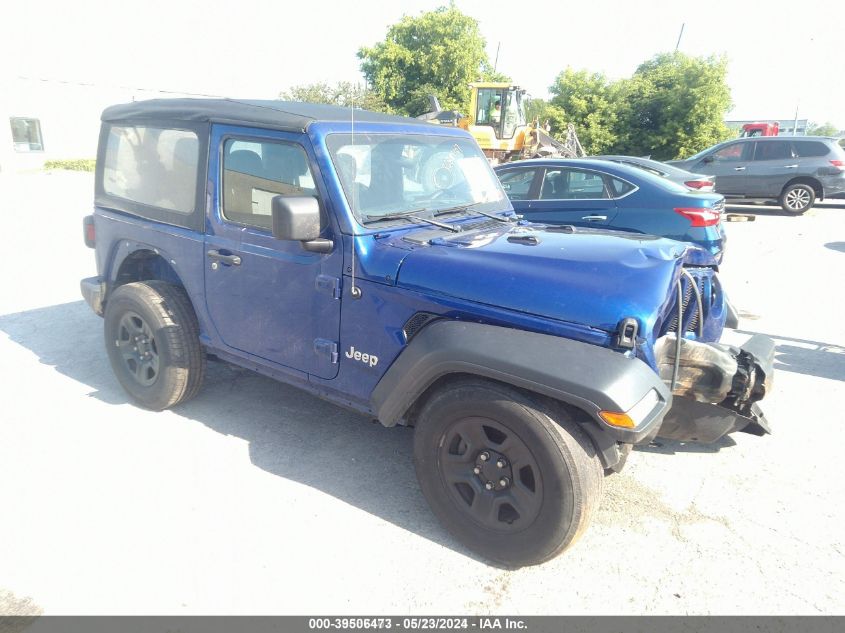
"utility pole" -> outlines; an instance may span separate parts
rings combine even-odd
[[[677,52],[683,35],[685,24],[686,23],[682,23],[682,24],[679,35],[676,45],[675,50],[675,52]]]

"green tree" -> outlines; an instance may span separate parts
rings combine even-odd
[[[726,81],[727,61],[725,57],[692,57],[679,52],[660,54],[640,65],[631,79],[620,82],[617,118],[618,137],[614,151],[635,155],[649,155],[662,160],[687,156],[733,136],[724,123],[724,118],[731,105],[730,91]]]
[[[526,108],[526,118],[529,123],[537,119],[542,127],[547,121],[550,125],[552,136],[565,136],[567,123],[565,113],[563,109],[548,102],[540,98],[532,98],[527,101]]]
[[[840,130],[833,124],[829,122],[822,124],[818,124],[814,122],[809,122],[807,130],[807,134],[817,136],[837,136]]]
[[[564,121],[558,121],[552,132],[559,136],[565,134],[567,123],[574,123],[579,139],[587,154],[601,154],[611,148],[617,141],[616,129],[620,107],[618,83],[609,81],[602,73],[590,73],[585,70],[576,71],[568,68],[559,74],[549,90],[552,95],[550,105],[556,108],[555,114],[563,114]]]
[[[279,98],[285,100],[336,105],[344,107],[352,107],[375,111],[390,112],[389,108],[375,92],[367,87],[349,82],[339,82],[334,85],[323,82],[294,86],[280,93]]]
[[[400,113],[415,116],[428,110],[427,91],[435,93],[444,109],[455,109],[465,113],[469,110],[470,90],[468,86],[470,82],[501,75],[491,70],[485,47],[485,41],[480,33],[477,21],[451,4],[415,17],[404,16],[400,22],[389,27],[385,40],[370,47],[362,47],[358,52],[362,72],[373,89],[389,107]]]

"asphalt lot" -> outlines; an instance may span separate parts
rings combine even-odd
[[[153,413],[131,406],[111,373],[102,344],[102,323],[79,298],[78,279],[95,274],[93,253],[82,244],[81,218],[91,210],[92,179],[88,173],[0,175],[5,264],[0,272],[0,394],[0,613],[97,614],[602,614],[845,614],[845,486],[840,449],[845,397],[845,202],[824,203],[803,217],[786,217],[773,207],[730,207],[728,211],[752,213],[757,221],[728,224],[729,244],[722,278],[742,316],[738,340],[756,331],[773,336],[778,343],[775,388],[764,404],[775,433],[765,439],[739,434],[710,446],[666,443],[634,451],[623,474],[607,478],[602,506],[584,537],[564,555],[541,566],[512,571],[492,567],[463,550],[435,520],[418,490],[411,461],[411,430],[386,428],[268,379],[214,363],[200,397],[169,412]]]

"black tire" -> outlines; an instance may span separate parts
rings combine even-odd
[[[205,375],[206,357],[199,340],[198,322],[190,301],[182,288],[162,281],[142,281],[119,286],[109,297],[105,307],[104,328],[106,348],[113,371],[124,389],[137,404],[150,410],[163,410],[194,397],[199,392]]]
[[[815,204],[816,194],[812,186],[804,183],[795,183],[785,187],[779,199],[779,204],[785,212],[795,215],[799,215],[810,209]]]
[[[510,567],[538,564],[554,557],[580,537],[601,497],[603,469],[590,439],[565,413],[546,410],[519,391],[498,383],[470,378],[449,385],[431,396],[417,418],[414,443],[415,468],[422,491],[436,516],[466,547],[488,559]],[[510,482],[504,486],[499,474]]]

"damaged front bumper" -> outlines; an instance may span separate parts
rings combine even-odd
[[[673,403],[658,432],[658,437],[681,441],[714,442],[726,434],[741,431],[761,436],[772,431],[758,404],[771,388],[773,374],[774,342],[766,336],[756,335],[740,346],[697,342],[682,338],[679,351],[674,336],[661,337],[654,349],[661,379],[669,386],[673,394]]]

